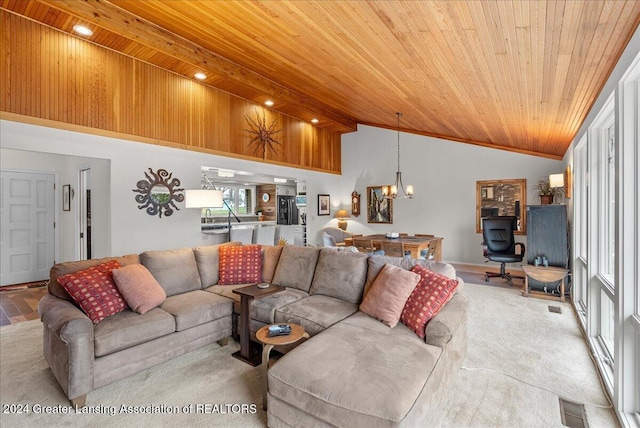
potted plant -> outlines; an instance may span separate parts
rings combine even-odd
[[[541,205],[548,205],[553,203],[556,196],[560,199],[564,199],[564,187],[551,187],[548,179],[545,178],[538,181],[534,187],[540,197]]]
[[[258,217],[258,221],[263,221],[264,217],[263,216],[263,211],[262,209],[258,209],[257,208],[256,213]]]

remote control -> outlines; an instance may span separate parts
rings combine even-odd
[[[291,328],[289,325],[285,324],[282,324],[278,325],[273,325],[268,327],[268,336],[270,337],[288,335],[291,333]]]

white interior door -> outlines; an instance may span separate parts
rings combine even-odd
[[[5,171],[0,171],[0,282],[1,286],[44,280],[48,278],[50,269],[54,262],[54,175],[45,174]]]

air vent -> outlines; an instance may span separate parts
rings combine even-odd
[[[557,306],[553,306],[549,305],[548,308],[549,312],[556,313],[562,313],[561,308],[562,307]]]
[[[586,417],[584,405],[559,398],[561,418],[562,424],[568,427],[575,428],[588,428],[588,423]]]

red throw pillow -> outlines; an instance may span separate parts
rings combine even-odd
[[[458,284],[458,281],[436,273],[417,265],[410,270],[420,275],[420,281],[411,294],[405,305],[400,318],[400,321],[416,333],[421,338],[425,339],[425,326],[452,297]]]
[[[120,268],[120,264],[114,260],[83,270],[58,277],[58,281],[81,308],[89,317],[93,323],[98,323],[107,317],[117,313],[127,308],[127,304],[120,293],[117,289],[113,280],[112,270]]]
[[[240,246],[221,246],[219,249],[219,279],[218,284],[224,285],[243,284],[256,283],[261,282],[262,259],[261,254],[261,245],[255,245],[251,244]]]

